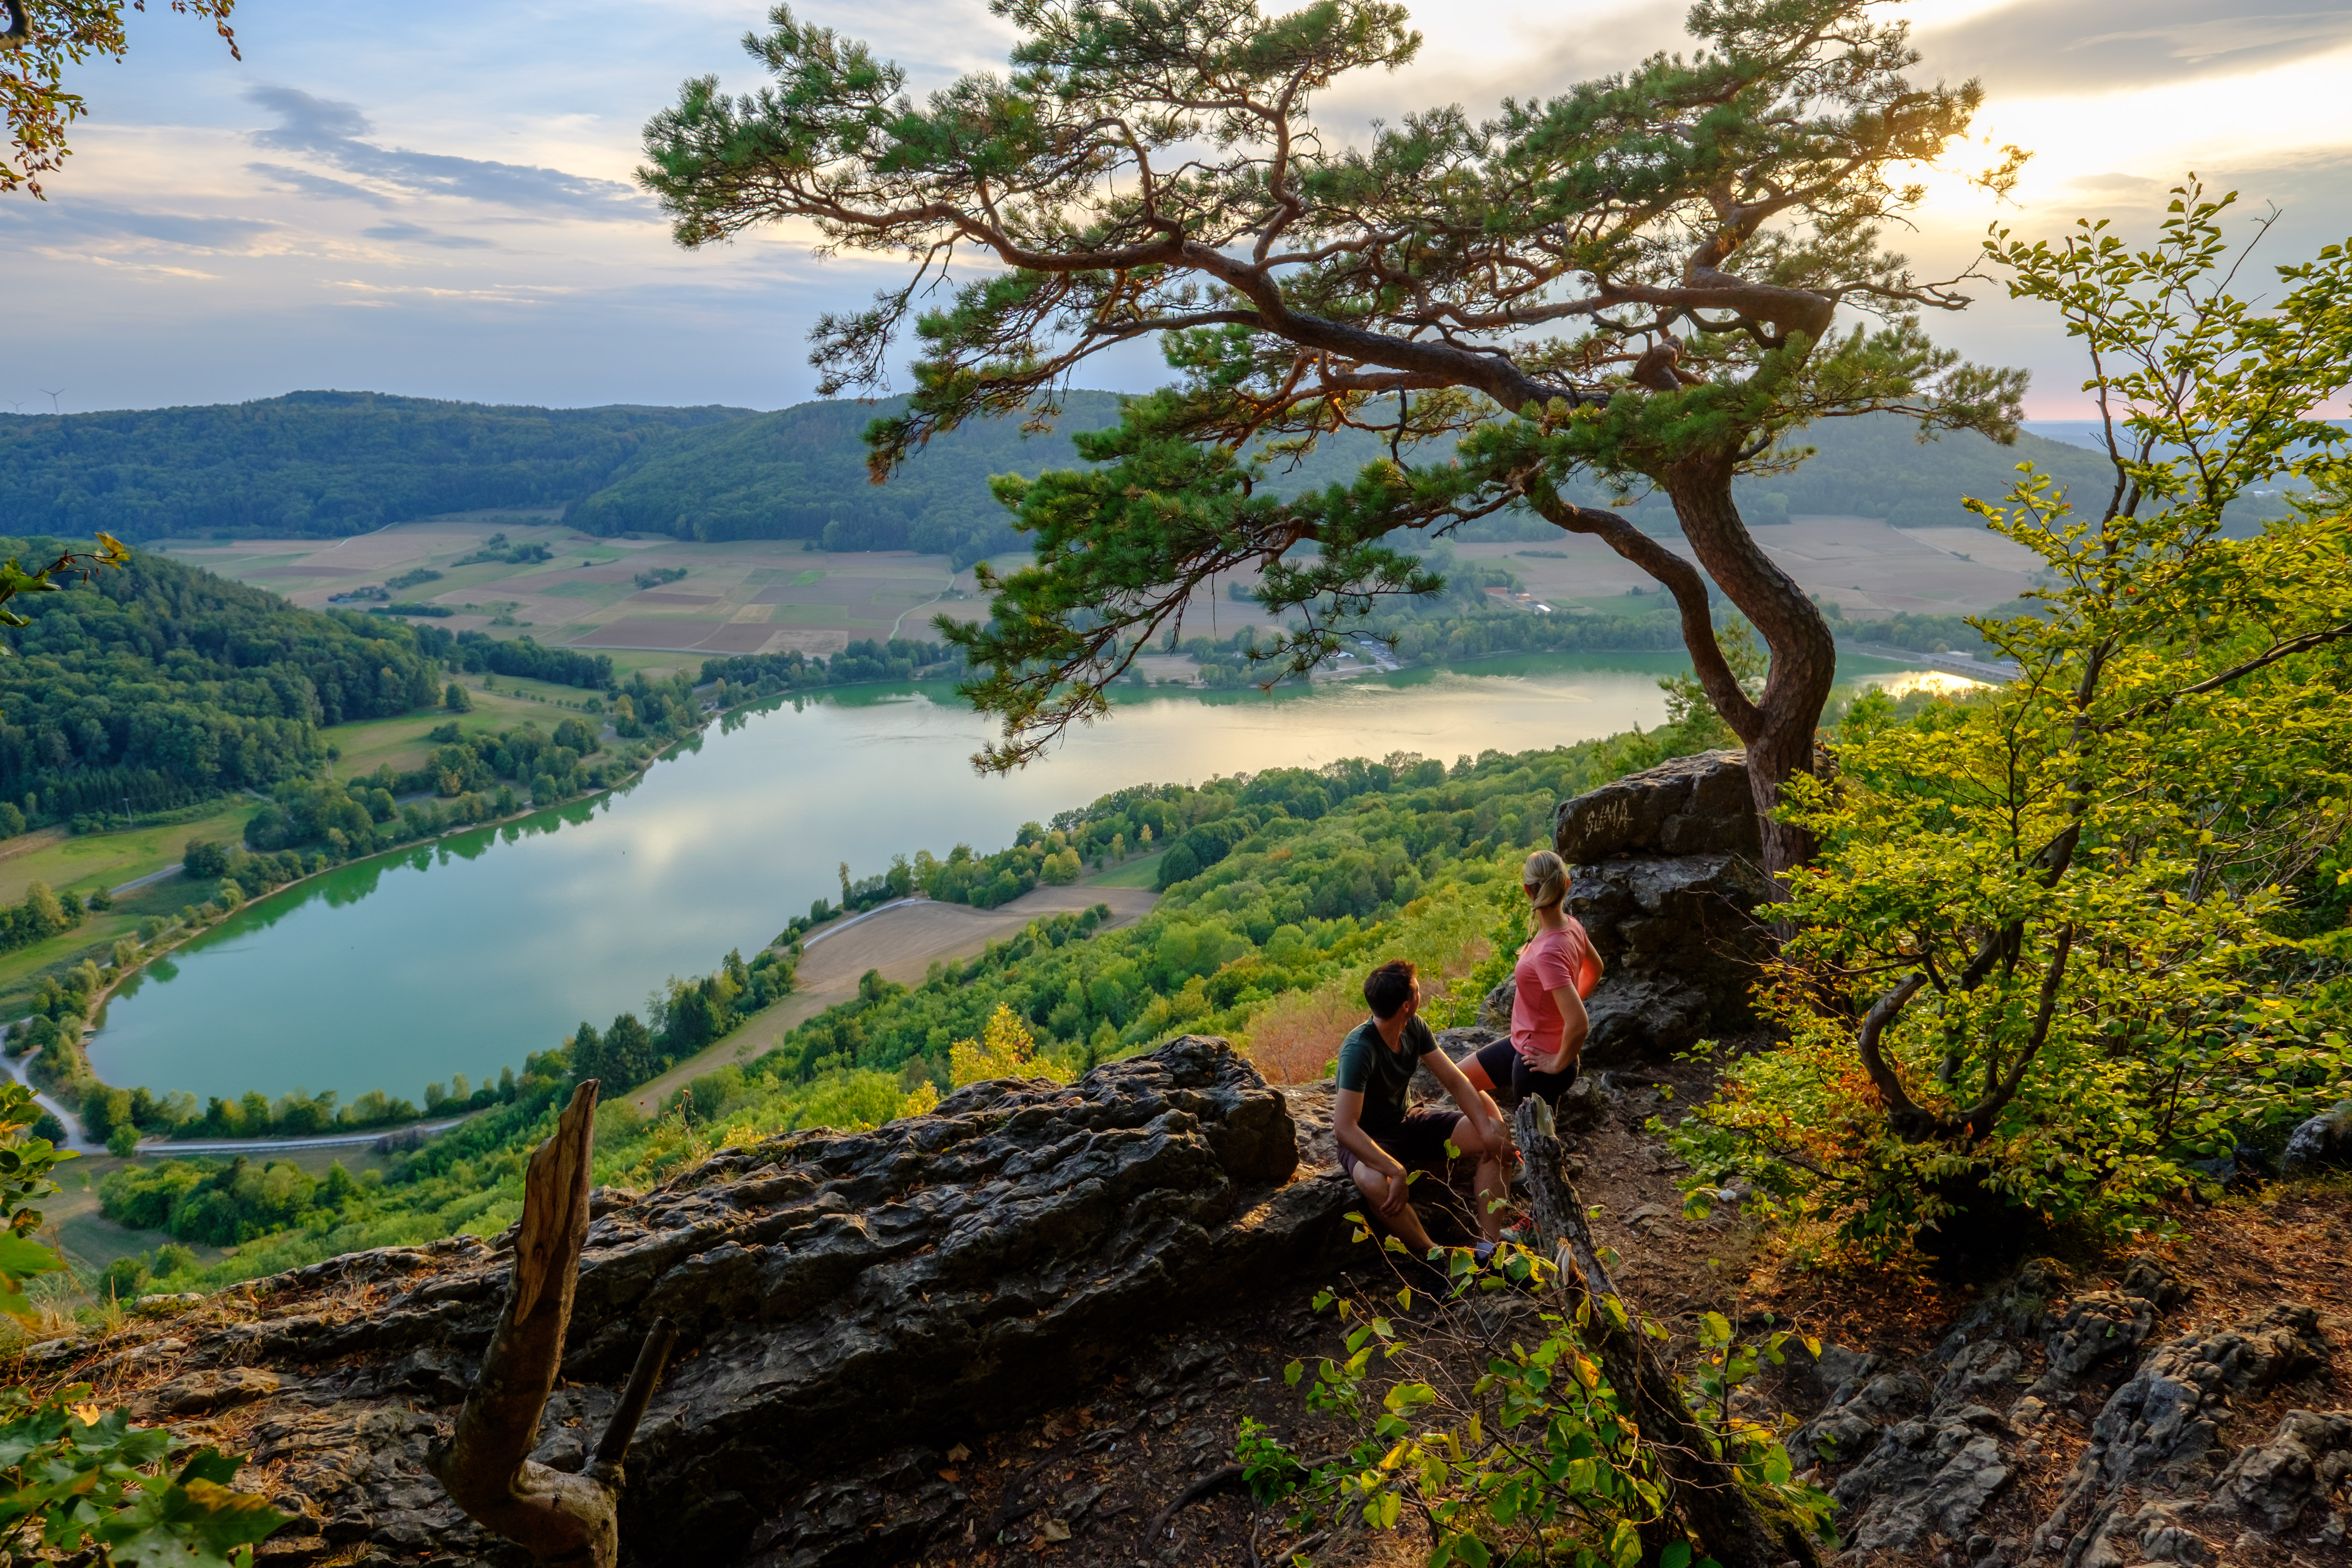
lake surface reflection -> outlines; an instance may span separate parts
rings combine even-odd
[[[464,1072],[478,1083],[591,1021],[641,1005],[666,976],[706,973],[730,947],[754,952],[819,896],[837,896],[839,862],[861,877],[885,868],[892,853],[1003,847],[1019,827],[1121,787],[1405,752],[1438,758],[1558,745],[1662,721],[1658,675],[1687,667],[1679,656],[1542,656],[1261,694],[1133,693],[1110,721],[1078,732],[1048,760],[1010,778],[977,777],[967,759],[992,731],[945,688],[858,688],[731,719],[620,794],[335,870],[247,908],[130,983],[109,1006],[89,1054],[106,1082],[208,1096],[379,1089],[420,1100],[424,1085]]]

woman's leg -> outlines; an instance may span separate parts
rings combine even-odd
[[[1472,1087],[1490,1095],[1511,1082],[1512,1063],[1518,1059],[1517,1053],[1507,1039],[1493,1042],[1460,1060],[1456,1065]]]

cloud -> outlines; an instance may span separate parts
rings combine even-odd
[[[495,248],[493,242],[475,237],[442,234],[415,224],[401,221],[394,221],[373,226],[362,231],[365,237],[397,243],[415,243],[447,248],[479,249]]]
[[[544,305],[574,291],[567,286],[509,284],[471,289],[408,285],[386,285],[362,279],[344,279],[329,282],[327,286],[365,298],[352,302],[376,304],[388,298],[407,297],[435,300],[472,300],[510,304]]]
[[[341,199],[355,200],[381,208],[388,208],[396,205],[391,198],[364,187],[283,164],[255,163],[247,165],[247,171],[276,182],[282,187],[316,199]]]
[[[2144,207],[2158,205],[2168,187],[2165,181],[2114,170],[2074,177],[2065,181],[2062,188],[2070,195],[2101,205],[2131,204]]]
[[[147,211],[88,200],[53,200],[38,216],[39,230],[47,237],[60,228],[85,237],[127,237],[189,248],[217,251],[242,250],[253,237],[279,226],[265,220]],[[21,207],[12,212],[29,234],[33,226]]]
[[[2287,5],[2259,14],[2216,14],[2211,0],[2021,0],[1925,34],[1918,40],[1927,67],[1952,77],[1980,76],[1996,93],[2041,92],[2071,95],[2199,77],[2234,74],[2304,60],[2352,43],[2352,3]]]
[[[451,195],[515,209],[564,212],[591,218],[650,218],[650,205],[629,185],[552,169],[388,148],[366,138],[373,127],[356,105],[320,98],[290,87],[255,87],[245,96],[277,117],[278,125],[250,133],[256,145],[307,153],[347,172],[412,195]]]
[[[321,99],[292,88],[257,86],[247,89],[246,98],[278,115],[281,123],[276,129],[254,132],[251,139],[257,144],[287,150],[328,152],[366,135],[373,127],[355,105]]]

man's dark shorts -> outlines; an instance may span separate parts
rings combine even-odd
[[[1457,1109],[1424,1106],[1409,1109],[1401,1123],[1372,1134],[1373,1141],[1407,1168],[1442,1169],[1446,1160],[1445,1146],[1461,1117]],[[1359,1161],[1344,1144],[1338,1151],[1342,1170],[1352,1176]]]

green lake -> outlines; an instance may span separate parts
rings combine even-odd
[[[89,1055],[106,1082],[208,1096],[379,1089],[421,1101],[424,1085],[463,1073],[478,1083],[592,1021],[642,1005],[667,976],[707,973],[730,948],[751,953],[819,896],[837,897],[839,862],[861,877],[884,869],[894,853],[1002,847],[1018,829],[1118,788],[1406,752],[1436,758],[1560,745],[1662,721],[1659,675],[1688,668],[1680,655],[1529,656],[1260,692],[1131,691],[1110,721],[1079,731],[1046,760],[1010,777],[978,777],[968,761],[991,731],[944,687],[859,687],[732,716],[615,795],[341,868],[252,904],[130,982],[107,1007]]]

